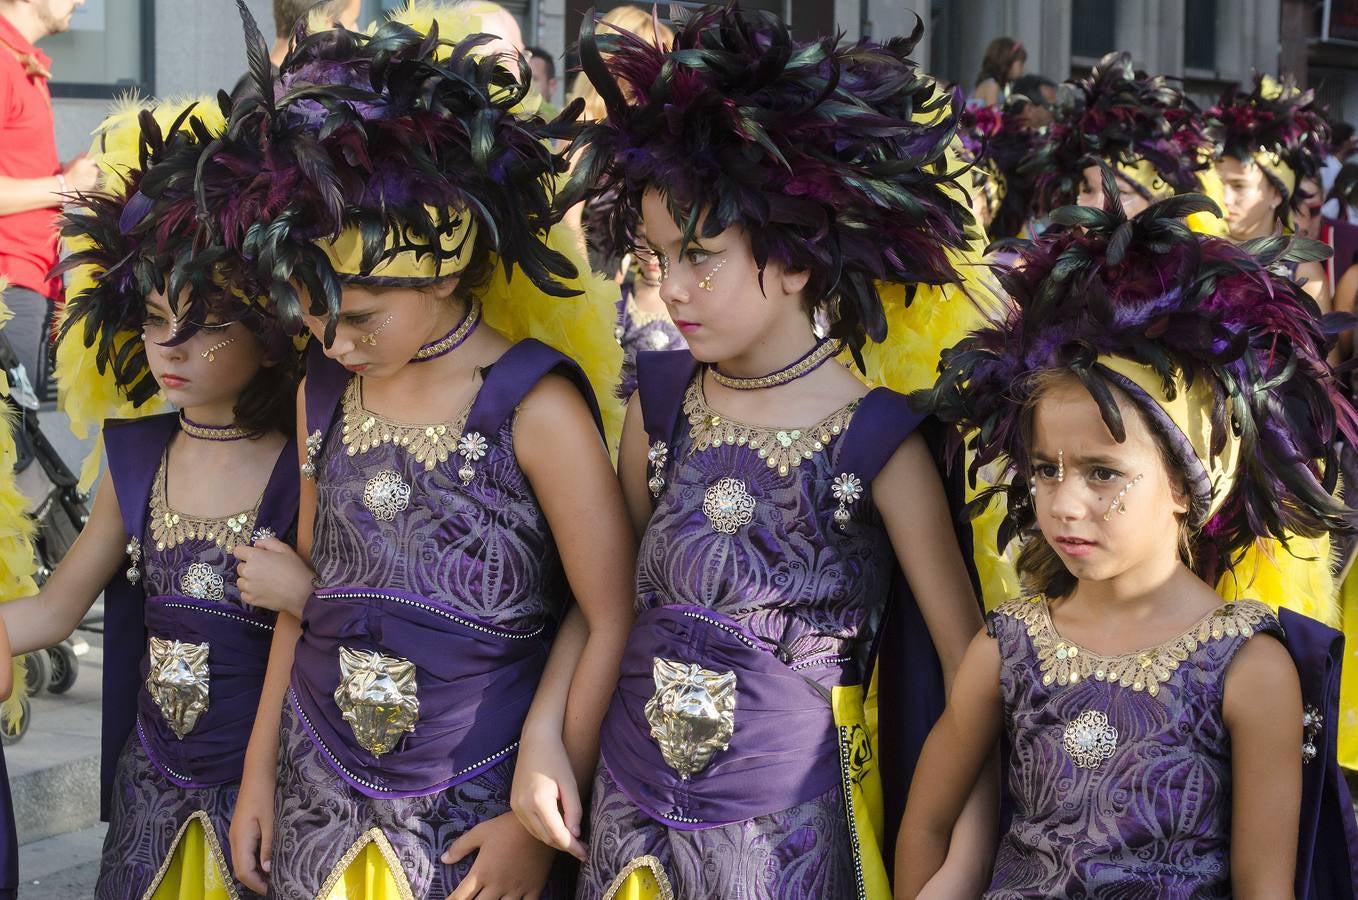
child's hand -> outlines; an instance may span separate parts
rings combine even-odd
[[[546,734],[534,736],[526,731],[521,740],[511,794],[511,805],[524,828],[539,841],[570,854],[584,862],[586,853],[585,848],[579,839],[582,811],[577,781],[562,741],[558,735]]]
[[[248,767],[242,779],[228,834],[234,874],[237,880],[256,893],[263,894],[267,893],[267,880],[271,865],[275,780],[269,776],[253,776]]]
[[[469,872],[447,900],[470,900],[477,897],[512,898],[516,900],[537,900],[545,885],[556,854],[554,850],[531,836],[512,813],[506,813],[476,826],[453,842],[441,858],[442,863],[454,865],[473,851],[477,854]]]
[[[256,541],[253,546],[243,545],[234,548],[233,553],[237,559],[237,584],[242,601],[252,606],[288,613],[300,619],[306,602],[313,590],[314,572],[292,547],[276,538],[268,537]]]

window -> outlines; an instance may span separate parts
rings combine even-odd
[[[1115,32],[1117,16],[1116,2],[1112,0],[1072,0],[1071,35],[1071,52],[1074,57],[1097,59],[1116,48]]]
[[[1185,0],[1184,9],[1184,68],[1215,71],[1217,67],[1216,45],[1217,31],[1217,0]]]
[[[53,60],[54,77],[50,86],[53,97],[110,98],[133,90],[146,97],[154,95],[153,70],[154,0],[86,0],[85,4],[74,11],[69,31],[43,38],[39,45]]]

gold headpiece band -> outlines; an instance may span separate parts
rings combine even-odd
[[[363,243],[360,230],[356,227],[347,227],[334,240],[322,239],[315,242],[327,255],[335,272],[342,279],[376,278],[425,282],[458,274],[468,265],[475,242],[477,227],[474,218],[466,212],[450,213],[440,238],[443,253],[439,254],[426,249],[400,249],[409,246],[404,227],[394,222],[386,232],[386,244],[376,264],[368,272],[363,269]],[[439,211],[430,207],[431,218],[438,222]]]
[[[1219,511],[1234,486],[1240,458],[1240,441],[1229,425],[1225,429],[1225,440],[1220,454],[1212,454],[1212,413],[1217,400],[1205,376],[1195,378],[1191,385],[1181,376],[1175,376],[1175,392],[1172,398],[1167,395],[1163,378],[1151,366],[1120,356],[1100,356],[1098,364],[1115,377],[1111,380],[1140,403],[1143,397],[1153,402],[1153,407],[1148,410],[1164,431],[1170,425],[1178,434],[1167,434],[1178,453],[1196,458],[1198,469],[1188,473],[1190,489],[1198,500],[1205,501],[1206,513],[1203,522]],[[1190,466],[1194,460],[1184,459]]]

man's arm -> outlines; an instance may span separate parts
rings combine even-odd
[[[62,194],[94,190],[98,183],[99,170],[95,162],[81,154],[65,166],[62,174],[35,178],[16,178],[0,177],[0,215],[9,215],[33,210],[60,207],[64,201]]]

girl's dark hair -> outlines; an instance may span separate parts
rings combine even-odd
[[[991,41],[986,50],[981,67],[976,80],[978,84],[988,78],[994,79],[1001,88],[1009,84],[1009,72],[1014,62],[1027,59],[1027,52],[1021,43],[1011,37],[1000,37]]]
[[[1057,553],[1048,543],[1038,528],[1034,527],[1023,539],[1015,564],[1023,591],[1030,594],[1041,594],[1053,598],[1066,596],[1075,586],[1077,580],[1066,568]],[[1027,378],[1026,400],[1023,406],[1019,422],[1024,447],[1031,447],[1035,414],[1038,404],[1053,385],[1067,379],[1075,380],[1076,376],[1063,369],[1047,369],[1032,373]],[[1117,386],[1105,381],[1110,390],[1129,402],[1154,438],[1162,462],[1171,474],[1171,481],[1185,497],[1189,496],[1167,440],[1155,423],[1142,412],[1139,405]],[[1191,530],[1189,522],[1195,520],[1191,510],[1179,518],[1179,557],[1186,566],[1195,571],[1195,546],[1198,535]]]
[[[294,435],[296,427],[296,393],[302,370],[302,357],[294,351],[289,338],[276,332],[267,337],[252,329],[264,348],[265,359],[273,365],[261,366],[239,395],[233,409],[235,424],[251,431],[267,432],[276,430],[287,436]]]

